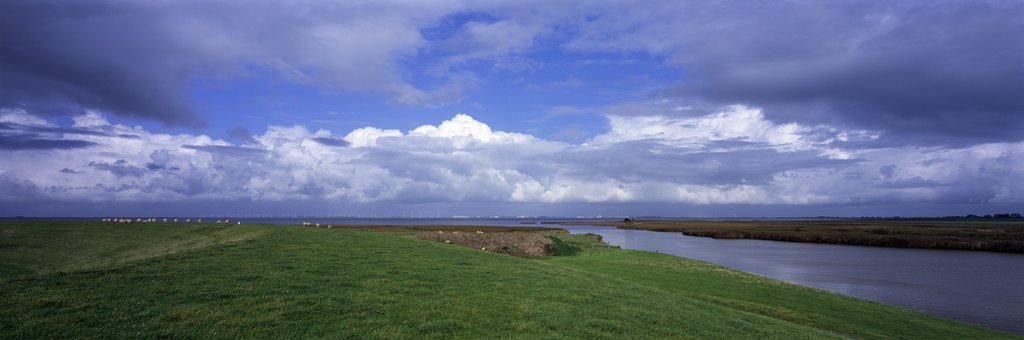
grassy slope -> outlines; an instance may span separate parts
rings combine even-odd
[[[247,226],[230,226],[259,234],[245,242],[213,243],[205,248],[153,258],[113,269],[23,276],[0,281],[0,333],[11,338],[67,337],[252,337],[488,337],[498,335],[525,337],[695,337],[700,338],[749,337],[819,338],[832,337],[998,337],[1006,335],[890,307],[772,281],[704,263],[641,252],[591,247],[582,237],[562,236],[561,245],[574,245],[573,256],[536,260],[524,259],[443,244],[388,235],[341,230]],[[156,234],[170,232],[165,228],[151,231]]]
[[[673,256],[648,252],[613,249],[599,247],[580,252],[578,256],[554,257],[547,262],[571,268],[576,268],[672,292],[678,295],[787,321],[857,338],[897,337],[902,338],[973,338],[983,336],[978,330],[958,323],[941,321],[917,312],[787,283],[726,268],[706,262],[683,259]],[[572,238],[576,247],[585,248],[583,240]]]
[[[475,231],[484,231],[489,233],[500,232],[539,232],[545,234],[562,234],[569,233],[565,230],[560,228],[533,226],[482,226],[460,225],[334,225],[333,228],[340,228],[348,230],[367,231],[401,234],[416,234],[429,231],[431,232],[442,231],[450,232],[455,231],[471,233]]]
[[[135,224],[127,225],[93,222],[2,222],[0,226],[0,278],[21,275],[108,268],[143,259],[201,248],[214,244],[236,242],[255,237],[266,231],[234,225],[200,224]]]

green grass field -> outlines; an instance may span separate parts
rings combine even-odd
[[[1010,338],[1014,336],[906,310],[776,281],[701,262],[652,253],[611,248],[581,236],[555,235],[559,256],[527,259],[417,239],[403,235],[346,230],[252,225],[118,225],[94,223],[33,223],[7,222],[0,225],[0,330],[4,338],[249,337],[299,338],[318,337],[345,338],[665,338]]]

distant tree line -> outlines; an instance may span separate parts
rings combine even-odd
[[[1020,213],[1006,213],[1004,214],[978,215],[973,214],[969,214],[961,216],[946,216],[942,218],[959,219],[1020,219],[1024,218]]]
[[[947,219],[1024,219],[1021,213],[1003,213],[1001,214],[993,214],[979,215],[975,214],[957,215],[953,215],[938,217],[916,217],[894,216],[874,216],[868,217],[868,216],[857,218],[859,219],[874,220],[872,219],[889,220],[924,220]],[[821,216],[817,218],[828,219],[842,219],[837,217],[829,217]]]

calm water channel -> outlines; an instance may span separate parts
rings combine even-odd
[[[573,233],[595,233],[603,236],[605,242],[628,249],[655,251],[709,262],[794,283],[884,303],[902,306],[927,313],[1024,335],[1024,255],[982,252],[868,247],[752,240],[718,240],[709,238],[685,236],[680,233],[667,233],[588,226],[561,226]]]

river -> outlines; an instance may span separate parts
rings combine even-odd
[[[725,240],[688,236],[678,233],[658,232],[590,226],[561,226],[573,233],[593,233],[601,235],[607,243],[627,249],[654,251],[715,263],[720,265],[785,281],[888,304],[901,306],[930,314],[1024,335],[1024,255],[969,251],[869,247],[753,240]]]
[[[1015,254],[969,251],[873,247],[751,240],[725,240],[688,236],[678,233],[643,231],[594,226],[544,225],[566,229],[573,233],[593,233],[602,235],[605,242],[627,249],[655,251],[708,262],[789,282],[883,303],[901,306],[934,315],[1024,335],[1024,254]],[[346,223],[439,224],[523,226],[523,219],[396,219],[384,220],[351,221]]]

